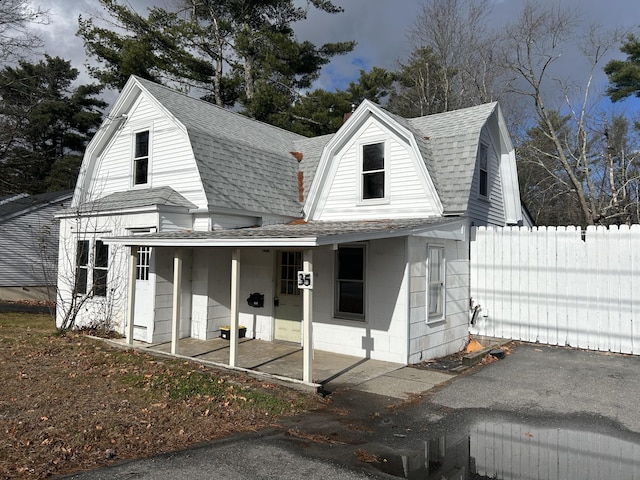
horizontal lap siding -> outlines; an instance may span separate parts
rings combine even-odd
[[[410,326],[409,332],[410,340],[409,363],[414,363],[459,352],[464,346],[468,338],[469,302],[469,275],[468,242],[433,240],[409,237],[410,304]],[[427,282],[427,267],[426,263],[427,247],[431,243],[444,246],[446,271],[445,282],[445,320],[436,322],[427,322],[426,302]]]
[[[314,349],[404,364],[407,364],[407,303],[406,240],[402,238],[369,241],[367,248],[366,277],[366,321],[347,320],[334,317],[335,259],[335,251],[328,249],[319,249],[314,251],[313,329]]]
[[[388,202],[369,205],[360,202],[360,182],[359,149],[363,143],[353,143],[336,155],[331,161],[338,163],[334,176],[327,181],[327,186],[322,194],[323,202],[316,220],[359,220],[368,219],[426,217],[439,214],[434,207],[434,200],[426,189],[422,171],[417,169],[413,153],[408,144],[372,120],[363,129],[358,137],[359,142],[375,142],[384,140],[387,144],[385,163],[387,174],[385,188]]]
[[[500,158],[498,149],[500,145],[494,145],[491,138],[498,138],[497,134],[492,136],[488,130],[488,127],[484,127],[481,132],[481,142],[488,145],[489,183],[489,200],[485,199],[479,196],[479,169],[477,166],[473,176],[470,199],[468,216],[479,225],[505,225],[503,190],[499,161]]]
[[[471,251],[472,277],[472,298],[482,308],[476,324],[472,326],[471,333],[549,344],[623,353],[640,353],[640,340],[638,324],[640,320],[640,303],[637,293],[640,282],[640,225],[615,227],[588,227],[583,241],[580,229],[572,227],[508,228],[476,228]]]
[[[0,267],[0,286],[39,286],[56,285],[58,248],[59,222],[53,216],[62,208],[58,205],[50,205],[14,218],[0,224],[0,237],[2,241]]]
[[[173,119],[168,117],[143,96],[130,113],[124,127],[118,132],[116,137],[102,155],[92,188],[94,197],[98,198],[113,193],[132,189],[132,169],[133,147],[135,133],[147,129],[151,132],[150,138],[149,187],[169,186],[200,207],[206,207],[207,204],[197,168],[189,140]]]

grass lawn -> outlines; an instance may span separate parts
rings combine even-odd
[[[49,315],[0,313],[0,373],[2,381],[0,395],[0,478],[39,478],[103,466],[115,461],[148,456],[182,448],[237,433],[275,425],[279,417],[294,414],[318,407],[320,399],[250,376],[203,366],[182,360],[155,357],[145,353],[114,348],[103,343],[77,334],[58,335]]]

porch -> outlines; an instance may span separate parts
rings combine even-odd
[[[395,363],[366,359],[322,351],[314,350],[312,365],[312,383],[326,392],[332,392],[341,388],[348,388],[382,395],[399,399],[407,399],[412,394],[418,394],[452,378],[451,374],[429,370],[408,367]],[[308,382],[303,382],[303,350],[300,346],[284,342],[271,342],[247,338],[238,339],[238,360],[235,369],[262,374],[271,378],[289,382],[295,382],[308,387]],[[183,338],[178,341],[179,356],[196,360],[205,364],[229,369],[230,341],[219,338],[207,340],[199,340],[191,338]],[[171,342],[151,345],[135,341],[134,347],[141,350],[171,355]]]

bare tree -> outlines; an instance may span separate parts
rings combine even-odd
[[[538,126],[552,147],[538,152],[540,165],[544,164],[548,174],[555,178],[555,188],[562,188],[576,199],[582,216],[582,223],[588,225],[600,222],[605,214],[599,200],[604,192],[595,181],[602,173],[603,163],[594,151],[595,136],[602,134],[595,124],[594,112],[602,96],[593,91],[593,79],[605,55],[622,37],[622,32],[604,32],[596,26],[583,29],[577,11],[530,1],[526,3],[520,16],[515,23],[507,27],[503,41],[505,66],[512,74],[509,85],[512,93],[529,98]],[[582,59],[588,63],[587,76],[580,82],[575,82],[570,75],[563,76],[558,68],[563,54],[577,43]],[[558,129],[557,117],[559,113],[569,115],[569,129]],[[574,61],[580,56],[569,55]]]
[[[32,7],[30,0],[2,0],[0,3],[0,61],[4,62],[18,60],[42,46],[41,39],[28,28],[33,24],[48,24],[48,17],[47,12],[38,7]]]
[[[117,317],[123,315],[127,274],[126,247],[104,244],[102,238],[126,233],[121,217],[99,215],[104,206],[101,200],[93,200],[72,206],[60,215],[60,229],[57,278],[56,326],[60,332],[80,327],[88,327],[104,333],[111,331],[116,327]],[[96,193],[102,190],[103,184],[94,187],[89,198],[96,199]]]
[[[487,19],[491,12],[489,0],[432,0],[424,3],[409,33],[413,49],[430,48],[440,66],[440,80],[444,94],[443,102],[445,111],[487,102],[495,100],[499,92],[497,80],[503,75],[496,58],[498,35],[487,27]]]

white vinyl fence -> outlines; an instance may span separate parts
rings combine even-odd
[[[471,326],[471,333],[548,344],[622,353],[640,354],[640,225],[616,227],[590,227],[585,231],[572,227],[541,227],[530,229],[523,227],[474,227],[471,234],[471,293],[473,305],[480,306]]]

